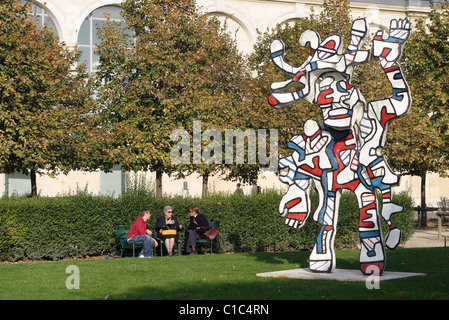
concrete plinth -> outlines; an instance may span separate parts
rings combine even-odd
[[[286,278],[297,279],[333,280],[344,281],[354,281],[365,282],[369,276],[363,275],[360,270],[335,269],[333,273],[318,273],[310,271],[307,267],[302,269],[295,269],[261,273],[256,274],[257,276],[262,277]],[[396,272],[392,272],[384,271],[382,275],[378,278],[380,282],[381,281],[397,279],[410,277],[421,276],[426,276],[426,273],[416,273]]]

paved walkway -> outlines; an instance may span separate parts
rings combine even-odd
[[[444,247],[444,238],[438,241],[438,229],[435,227],[429,227],[431,228],[416,229],[413,235],[406,243],[399,246],[400,247],[408,248],[419,247]],[[442,235],[449,236],[449,228],[443,228]],[[446,240],[446,244],[449,248],[449,237]]]

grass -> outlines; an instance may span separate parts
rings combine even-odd
[[[262,253],[254,253],[161,257],[149,259],[127,258],[65,260],[54,262],[0,263],[0,300],[103,300],[107,297],[111,300],[256,300],[343,299],[393,300],[406,299],[449,299],[449,248],[399,248],[387,253],[387,271],[415,272],[426,273],[427,277],[417,277],[384,281],[380,282],[380,288],[368,290],[364,282],[345,282],[329,280],[305,280],[278,278],[257,278],[256,273],[307,267],[309,252]],[[358,269],[358,250],[337,250],[337,269]],[[66,268],[72,265],[78,266],[80,277],[80,288],[69,290],[66,286],[66,280],[71,274],[66,272]]]

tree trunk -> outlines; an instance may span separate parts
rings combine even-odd
[[[156,170],[156,196],[157,198],[161,198],[162,196],[162,178],[163,172],[161,167],[158,167]]]
[[[37,188],[36,175],[36,171],[35,169],[31,169],[30,173],[31,185],[31,197],[36,197],[37,195]]]
[[[203,175],[202,176],[202,197],[206,197],[208,194],[207,188],[208,186],[208,182],[209,174],[207,173]]]
[[[423,173],[421,176],[421,214],[420,221],[419,223],[421,228],[423,228],[427,227],[427,220],[426,201],[426,173]]]

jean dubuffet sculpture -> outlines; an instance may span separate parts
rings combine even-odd
[[[369,49],[362,48],[368,36],[367,22],[362,18],[353,21],[349,46],[344,51],[342,38],[337,34],[322,40],[315,30],[307,30],[299,38],[300,45],[310,47],[310,55],[300,67],[291,66],[285,59],[285,46],[281,40],[275,40],[270,44],[271,59],[288,77],[286,81],[272,83],[268,103],[276,109],[305,100],[321,109],[323,118],[319,120],[308,119],[304,125],[304,132],[293,137],[287,146],[293,151],[291,155],[280,159],[279,166],[285,171],[279,179],[290,186],[279,204],[279,210],[287,225],[293,228],[301,228],[311,213],[309,193],[312,180],[318,193],[319,203],[311,218],[321,226],[309,259],[309,269],[314,272],[333,272],[336,264],[334,244],[337,228],[340,195],[343,189],[352,191],[356,195],[359,209],[360,269],[363,274],[382,274],[385,268],[386,260],[384,246],[394,250],[400,242],[401,231],[391,220],[391,215],[403,212],[403,207],[392,202],[392,187],[398,185],[399,177],[390,168],[381,151],[385,143],[388,125],[391,121],[406,114],[412,105],[410,91],[399,64],[404,45],[411,33],[411,24],[407,18],[391,20],[388,35],[382,29],[376,33]],[[377,60],[392,87],[392,95],[380,100],[366,101],[358,88],[351,83],[351,77],[355,66],[369,62],[372,58]],[[388,222],[389,230],[384,240],[381,228],[381,218]],[[382,193],[382,204],[381,209],[376,196],[376,189]]]

